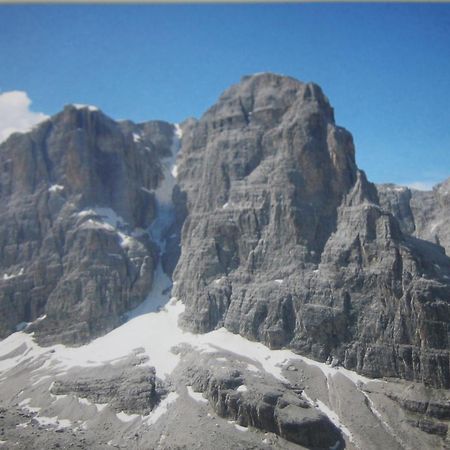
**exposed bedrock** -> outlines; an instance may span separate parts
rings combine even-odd
[[[450,284],[450,260],[441,247],[407,234],[399,221],[380,204],[377,190],[356,167],[351,134],[335,124],[332,107],[318,86],[270,73],[244,78],[225,92],[200,120],[186,124],[178,166],[179,198],[184,199],[187,215],[182,231],[181,256],[175,272],[175,295],[187,304],[182,324],[197,333],[223,326],[250,339],[261,341],[273,348],[287,347],[323,361],[333,357],[346,367],[373,377],[389,376],[417,380],[436,387],[450,387],[448,339]]]
[[[151,288],[154,270],[158,262],[158,250],[145,231],[157,216],[158,208],[154,193],[164,178],[160,159],[171,155],[174,127],[168,123],[158,122],[136,125],[130,122],[115,122],[101,112],[90,107],[68,107],[27,134],[15,134],[0,146],[0,212],[2,219],[0,226],[0,336],[4,337],[16,329],[45,315],[44,319],[31,325],[41,343],[59,342],[73,344],[83,343],[110,330],[119,324],[123,314],[143,301]]]

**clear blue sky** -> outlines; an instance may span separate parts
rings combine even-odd
[[[83,5],[0,6],[0,91],[25,90],[32,100],[34,110],[53,115],[69,102],[95,104],[115,119],[129,118],[135,121],[160,119],[177,122],[191,116],[199,117],[229,85],[239,81],[243,74],[265,71],[273,71],[320,84],[334,106],[337,123],[352,131],[356,143],[358,163],[372,181],[405,183],[438,181],[450,176],[450,4],[290,4],[230,5]]]

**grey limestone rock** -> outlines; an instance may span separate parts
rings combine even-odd
[[[132,367],[126,367],[121,369],[119,374],[109,369],[109,373],[104,373],[101,377],[95,378],[90,373],[88,369],[85,370],[86,374],[80,373],[76,380],[58,380],[54,382],[51,389],[51,393],[55,395],[74,395],[80,398],[85,399],[95,404],[107,404],[117,412],[124,412],[128,414],[136,414],[147,415],[154,409],[166,392],[161,383],[155,377],[155,372],[153,368],[144,366],[140,367]]]
[[[174,127],[162,121],[138,125],[127,122],[116,123],[100,111],[87,107],[80,108],[69,105],[64,110],[26,134],[15,134],[0,146],[0,212],[2,219],[0,226],[0,336],[4,337],[16,329],[17,324],[35,322],[31,327],[42,344],[57,342],[73,344],[83,343],[112,329],[120,323],[125,312],[141,303],[152,287],[153,272],[158,260],[158,250],[145,231],[158,214],[154,192],[163,178],[161,158],[170,155]],[[35,321],[44,315],[44,320]]]
[[[208,369],[197,367],[190,367],[189,372],[190,382],[194,391],[202,392],[219,416],[232,419],[241,426],[250,427],[277,434],[287,440],[308,448],[321,449],[328,449],[333,447],[338,443],[343,443],[343,439],[339,431],[327,417],[302,398],[302,389],[295,390],[275,382],[268,383],[253,377],[246,377],[238,370],[212,366]]]
[[[182,251],[174,276],[176,283],[174,294],[187,305],[182,324],[197,333],[223,326],[250,339],[261,341],[273,348],[287,347],[322,361],[332,358],[348,368],[373,377],[389,376],[417,380],[436,387],[450,387],[448,328],[450,317],[450,261],[441,247],[409,235],[412,219],[407,209],[398,207],[404,222],[384,208],[376,188],[355,165],[353,139],[349,132],[335,124],[332,108],[319,86],[272,74],[262,74],[241,79],[240,83],[227,90],[199,121],[192,122],[185,128],[178,168],[179,197],[183,198],[187,216],[182,231]]]
[[[160,260],[166,273],[172,273],[176,282],[173,293],[187,305],[181,325],[198,333],[221,327],[276,348],[286,347],[322,361],[328,360],[372,377],[399,377],[437,387],[450,387],[450,362],[448,335],[450,319],[450,268],[448,232],[449,180],[427,193],[390,186],[374,187],[356,165],[352,134],[335,123],[333,108],[318,85],[268,73],[245,77],[226,91],[199,120],[189,119],[183,123],[182,147],[177,163],[177,184],[173,190],[173,220],[157,235],[165,240],[165,255],[146,230],[162,216],[155,193],[164,178],[163,159],[172,155],[175,127],[159,120],[142,124],[114,121],[96,109],[70,106],[29,133],[12,135],[0,148],[0,337],[28,324],[41,344],[58,343],[81,344],[120,325],[125,313],[142,302],[152,286],[154,272]]]

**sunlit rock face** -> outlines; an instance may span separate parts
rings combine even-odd
[[[347,367],[371,376],[394,376],[422,381],[433,386],[450,387],[447,331],[450,318],[450,261],[441,247],[408,235],[400,222],[380,204],[377,189],[356,166],[351,134],[335,124],[332,108],[319,86],[272,74],[261,74],[244,78],[225,92],[200,120],[186,124],[178,166],[178,208],[186,211],[181,244],[182,251],[175,273],[175,294],[187,304],[182,324],[193,331],[204,332],[222,326],[251,339],[261,341],[273,348],[285,346],[323,361],[333,357]]]
[[[352,134],[335,124],[333,108],[318,85],[266,73],[246,77],[226,91],[200,119],[184,121],[179,157],[174,160],[181,131],[176,125],[157,121],[137,125],[129,121],[115,122],[93,106],[71,105],[27,134],[14,134],[0,146],[0,334],[1,338],[26,325],[42,345],[56,342],[81,344],[106,333],[127,319],[125,314],[144,300],[154,285],[155,273],[175,273],[173,294],[187,306],[180,325],[199,334],[220,327],[275,348],[286,347],[321,361],[331,361],[372,377],[400,377],[438,387],[450,387],[448,329],[450,318],[450,261],[444,250],[449,248],[447,220],[449,201],[448,180],[427,194],[391,186],[374,186],[356,166]]]
[[[16,329],[20,322],[32,322],[46,314],[46,318],[33,324],[41,343],[58,342],[80,344],[108,331],[119,324],[124,313],[144,300],[152,285],[153,274],[158,258],[158,251],[145,231],[158,215],[154,191],[163,179],[160,159],[170,155],[174,129],[172,125],[162,122],[135,125],[130,122],[115,122],[92,107],[67,106],[64,110],[26,134],[16,134],[0,146],[0,212],[2,219],[0,225],[0,335],[4,337]]]

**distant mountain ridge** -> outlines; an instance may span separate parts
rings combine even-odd
[[[440,245],[445,248],[447,255],[450,255],[450,177],[448,179],[438,184],[431,191],[421,191],[393,185],[389,184],[378,185],[377,188],[379,193],[381,206],[393,214],[399,222],[402,230],[404,232]]]

